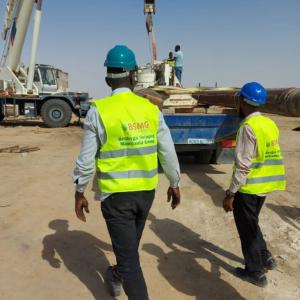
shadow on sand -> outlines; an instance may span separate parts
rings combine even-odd
[[[143,250],[156,257],[158,262],[158,268],[161,273],[175,289],[189,296],[195,296],[197,300],[204,299],[245,299],[228,283],[221,278],[220,267],[233,274],[233,267],[219,257],[223,257],[239,263],[244,262],[239,257],[213,244],[202,239],[199,235],[183,225],[171,219],[157,219],[153,214],[149,214],[149,218],[151,222],[150,228],[171,251],[166,252],[158,246],[153,244],[143,244]],[[198,260],[205,260],[204,265],[209,264],[209,270],[205,269],[202,265],[199,264]]]
[[[222,207],[222,202],[224,198],[225,192],[224,188],[214,181],[209,175],[212,174],[225,174],[215,169],[213,165],[207,164],[202,164],[196,163],[194,158],[191,156],[186,156],[180,155],[179,158],[180,162],[181,172],[187,174],[190,179],[196,184],[200,186],[204,191],[204,192],[210,196],[213,202],[216,207]],[[228,183],[229,185],[230,175],[228,175]]]
[[[267,203],[266,206],[270,209],[277,213],[280,218],[285,222],[292,226],[298,230],[300,230],[300,226],[295,222],[300,222],[300,208],[296,207],[286,206],[277,205],[269,203]]]
[[[61,264],[63,263],[67,269],[75,275],[90,291],[96,300],[110,300],[111,298],[106,290],[104,283],[103,276],[109,264],[108,260],[106,258],[104,251],[112,251],[111,246],[89,234],[82,231],[68,231],[68,220],[54,220],[49,223],[49,227],[55,231],[54,233],[46,236],[43,240],[42,258],[49,262],[50,266],[54,268],[60,268]],[[55,256],[56,252],[60,258],[60,259]]]

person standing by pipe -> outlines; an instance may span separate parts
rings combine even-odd
[[[267,284],[267,279],[265,274],[265,270],[273,270],[276,266],[276,262],[272,255],[268,250],[259,225],[259,215],[268,193],[278,190],[285,190],[286,185],[285,176],[285,169],[283,164],[281,152],[279,144],[279,131],[275,123],[270,119],[262,115],[259,111],[259,107],[266,103],[267,95],[266,89],[258,83],[251,82],[244,85],[240,92],[240,104],[239,111],[241,116],[245,118],[241,124],[237,136],[237,143],[235,151],[235,162],[230,186],[223,201],[223,207],[226,212],[233,211],[235,223],[240,237],[242,250],[245,262],[245,268],[236,268],[236,275],[241,278],[254,284],[260,287],[265,287]]]
[[[183,52],[181,51],[181,47],[180,45],[176,45],[175,48],[175,52],[174,56],[175,60],[175,74],[177,78],[180,83],[182,82],[182,78],[183,64]]]

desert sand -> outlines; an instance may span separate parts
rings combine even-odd
[[[1,178],[0,185],[0,300],[67,300],[110,299],[103,282],[103,275],[107,266],[115,261],[105,223],[101,215],[97,193],[92,179],[86,193],[90,206],[90,213],[85,224],[76,219],[74,211],[74,188],[71,178],[75,160],[79,152],[83,129],[77,126],[59,129],[44,128],[40,122],[4,124],[0,125],[0,148],[17,145],[21,146],[40,147],[39,151],[27,153],[0,153]],[[166,202],[167,179],[161,173],[155,201],[145,228],[140,250],[141,262],[148,287],[150,298],[155,300],[264,299],[300,299],[300,132],[292,130],[300,126],[300,119],[272,116],[279,126],[281,133],[281,143],[287,174],[287,191],[270,194],[262,210],[260,222],[266,240],[278,263],[278,269],[268,272],[269,285],[263,290],[232,275],[234,267],[243,265],[239,240],[232,214],[223,212],[222,199],[230,181],[231,165],[199,165],[186,158],[181,158],[182,179],[181,183],[182,203],[174,212]],[[121,300],[126,299],[123,292]]]

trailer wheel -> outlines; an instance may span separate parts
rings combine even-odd
[[[42,105],[41,110],[41,115],[44,122],[47,127],[55,128],[62,127],[66,127],[70,122],[72,115],[72,110],[69,104],[64,101],[65,100],[59,99],[50,99]]]
[[[201,164],[207,164],[211,163],[213,157],[214,151],[215,150],[208,149],[204,149],[195,153],[194,156],[196,163]]]
[[[3,121],[4,117],[5,117],[3,111],[2,110],[2,106],[0,106],[0,122]]]

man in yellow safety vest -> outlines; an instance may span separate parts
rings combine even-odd
[[[226,192],[226,196],[223,202],[223,207],[226,212],[233,211],[236,226],[240,237],[242,250],[245,262],[245,268],[236,268],[236,275],[243,279],[261,287],[267,286],[266,270],[273,270],[276,266],[275,260],[268,250],[258,223],[258,217],[265,200],[267,194],[276,190],[284,190],[286,185],[285,178],[285,172],[279,142],[279,131],[275,123],[270,119],[264,116],[258,111],[260,106],[265,104],[267,97],[267,92],[263,86],[255,82],[251,82],[244,85],[240,92],[240,107],[239,109],[241,116],[245,118],[240,127],[237,136],[237,143],[235,151],[235,163],[230,187]]]
[[[180,173],[179,164],[170,132],[159,109],[146,99],[138,96],[132,92],[135,82],[137,67],[134,53],[127,46],[117,45],[108,52],[105,63],[107,70],[106,81],[112,90],[112,95],[106,98],[93,101],[84,124],[84,133],[81,151],[77,160],[73,178],[76,185],[75,202],[75,209],[77,217],[85,223],[86,219],[84,212],[89,212],[88,202],[84,195],[84,190],[96,166],[97,182],[100,191],[101,209],[108,228],[117,262],[116,266],[107,268],[105,280],[113,297],[119,297],[122,285],[129,300],[148,300],[148,294],[146,285],[140,265],[138,250],[139,244],[148,214],[153,201],[158,180],[158,159],[170,183],[167,193],[168,201],[171,201],[171,206],[174,210],[180,203],[180,193],[179,189]]]

